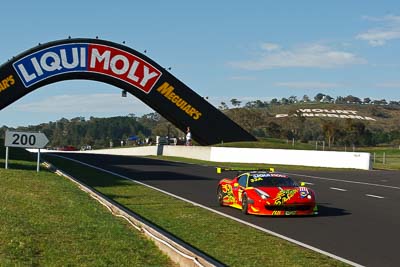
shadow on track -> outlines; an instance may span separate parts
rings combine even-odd
[[[318,204],[318,210],[319,214],[316,216],[322,217],[341,216],[347,215],[351,215],[351,213],[344,209]],[[329,204],[327,203],[322,203],[325,204]]]

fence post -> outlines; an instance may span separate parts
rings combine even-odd
[[[387,153],[383,152],[383,164],[386,164],[386,154]]]

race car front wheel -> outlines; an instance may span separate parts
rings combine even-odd
[[[242,213],[244,214],[248,214],[248,201],[247,196],[245,193],[242,197]]]
[[[217,196],[218,200],[220,206],[224,206],[223,197],[224,199],[225,193],[223,191],[221,186],[218,186],[217,192]]]

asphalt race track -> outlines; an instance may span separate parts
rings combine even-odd
[[[320,249],[359,264],[367,266],[400,266],[399,258],[400,220],[400,171],[354,171],[350,170],[328,171],[308,171],[288,172],[295,180],[307,182],[308,186],[316,191],[319,210],[319,215],[314,217],[270,217],[243,215],[240,210],[227,207],[219,207],[216,198],[216,187],[219,179],[232,176],[236,173],[217,174],[214,167],[203,166],[133,157],[86,154],[75,154],[63,153],[62,155],[129,177],[222,212]],[[282,172],[286,170],[276,170]]]

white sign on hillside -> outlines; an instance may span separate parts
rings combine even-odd
[[[357,111],[351,110],[335,110],[321,109],[315,108],[317,109],[298,109],[295,114],[276,114],[275,116],[276,118],[293,117],[299,117],[297,116],[306,117],[325,117],[329,118],[350,119],[356,119],[361,120],[376,121],[376,119],[366,116],[361,116],[357,114]]]

